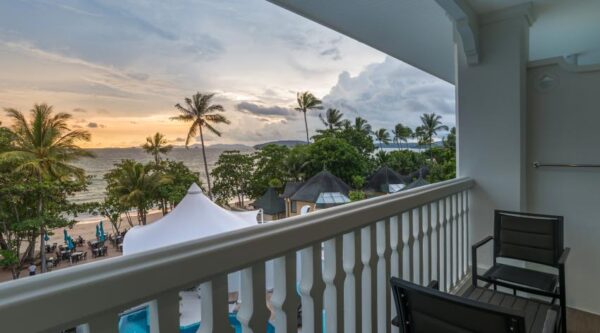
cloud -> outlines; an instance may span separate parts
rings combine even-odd
[[[370,121],[374,128],[390,128],[399,122],[414,127],[420,125],[420,115],[424,113],[434,113],[442,115],[442,122],[450,127],[455,125],[455,105],[454,86],[395,59],[388,57],[381,63],[375,63],[368,66],[356,76],[352,76],[347,72],[343,72],[339,75],[337,83],[323,99],[324,104],[328,107],[334,107],[339,109],[349,117],[360,116]]]
[[[80,108],[75,108],[74,107],[73,112],[80,113],[86,113],[87,111],[86,109]]]
[[[176,142],[185,142],[185,138],[179,137],[178,137],[174,140],[172,141]]]
[[[290,108],[283,107],[277,106],[263,106],[248,102],[242,102],[236,105],[237,110],[245,113],[249,113],[254,115],[269,116],[280,116],[288,118],[296,118],[296,112]]]
[[[336,47],[331,47],[333,48],[326,49],[320,52],[320,55],[323,56],[327,57],[331,57],[332,60],[340,60],[341,58],[341,53],[340,49]]]
[[[225,48],[221,42],[217,39],[209,35],[203,34],[201,35],[196,35],[189,40],[182,42],[182,50],[185,52],[191,54],[195,58],[199,60],[214,60],[225,51]]]

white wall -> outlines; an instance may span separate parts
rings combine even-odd
[[[569,70],[555,62],[547,64],[532,64],[528,70],[527,169],[527,193],[528,211],[565,216],[565,245],[572,249],[567,265],[567,302],[569,306],[600,314],[600,168],[591,169],[571,168],[544,168],[534,169],[531,164],[535,161],[550,163],[591,163],[600,164],[600,70],[583,72],[577,72]],[[540,79],[547,75],[556,79],[553,86],[545,88],[539,86]]]
[[[472,225],[470,239],[475,242],[493,233],[493,209],[522,210],[525,204],[525,139],[526,91],[525,86],[528,37],[528,23],[524,14],[509,19],[491,22],[480,27],[480,64],[473,66],[467,65],[461,48],[457,47],[457,129],[458,175],[472,178],[477,182],[470,195],[470,220]],[[479,251],[478,264],[484,267],[490,264],[491,250],[489,245]]]

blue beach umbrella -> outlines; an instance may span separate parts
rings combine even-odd
[[[99,228],[100,236],[100,241],[104,241],[105,239],[105,235],[103,227],[103,222],[101,219]]]
[[[44,234],[44,239],[46,242],[49,241],[50,238],[49,237],[47,233]]]
[[[72,249],[75,248],[75,245],[72,238],[69,235],[68,239],[67,246],[70,251]]]
[[[67,230],[65,229],[63,229],[64,235],[64,240],[65,244],[68,244],[68,237],[69,237],[67,233]]]

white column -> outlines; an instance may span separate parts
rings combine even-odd
[[[526,68],[528,57],[528,41],[530,17],[529,7],[513,8],[508,11],[491,13],[479,18],[480,60],[479,65],[468,65],[461,47],[456,47],[457,130],[458,176],[469,176],[477,182],[472,192],[469,220],[473,223],[471,230],[470,240],[474,242],[493,232],[493,209],[523,210],[525,206],[525,174],[526,158],[525,154],[526,102]],[[486,248],[479,257],[483,260],[489,260],[490,254]]]

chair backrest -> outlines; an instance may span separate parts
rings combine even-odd
[[[398,315],[397,322],[403,333],[428,333],[432,332],[465,333],[485,332],[490,333],[526,333],[524,313],[515,310],[503,308],[444,293],[434,289],[420,286],[397,278],[391,278],[391,285]]]
[[[498,257],[510,258],[543,264],[556,267],[564,248],[563,221],[563,216],[555,216],[505,211],[495,210],[494,233],[494,260]]]

